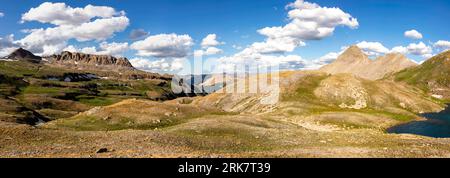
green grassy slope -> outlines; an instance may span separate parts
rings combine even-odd
[[[426,61],[422,65],[412,68],[406,69],[396,74],[395,75],[395,81],[403,81],[411,85],[416,86],[427,92],[432,92],[437,89],[450,89],[450,51],[445,52],[440,54]]]
[[[116,78],[112,77],[108,79],[103,78],[93,79],[71,82],[65,82],[64,77],[69,76],[84,75],[89,73],[84,71],[79,71],[66,68],[41,64],[37,64],[21,61],[0,61],[0,95],[2,99],[0,105],[9,105],[13,103],[18,106],[12,109],[3,109],[0,113],[0,120],[7,121],[13,121],[16,115],[21,115],[24,109],[34,111],[51,120],[68,117],[97,106],[104,106],[116,103],[125,99],[134,98],[164,100],[174,97],[170,89],[170,82],[162,79],[145,79],[137,80]],[[95,73],[95,71],[89,71],[90,74],[95,74],[98,76],[104,76],[104,72]]]

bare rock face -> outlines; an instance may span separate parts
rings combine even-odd
[[[16,50],[9,55],[4,58],[12,60],[18,60],[30,62],[35,63],[40,63],[42,57],[36,56],[32,53],[31,52],[26,50],[22,48],[20,48]]]
[[[166,82],[172,79],[172,75],[161,75],[157,73],[152,73],[139,70],[133,67],[127,58],[123,57],[116,57],[108,55],[98,55],[79,53],[74,53],[65,51],[60,54],[44,57],[48,61],[47,65],[52,65],[50,66],[56,67],[75,70],[93,74],[101,78],[112,79],[141,80],[141,79],[158,80],[162,82]]]
[[[395,53],[388,54],[384,56],[379,57],[374,60],[370,60],[366,54],[364,54],[362,50],[356,46],[350,46],[343,54],[339,56],[337,60],[332,63],[321,68],[320,71],[322,71],[331,74],[349,73],[359,77],[371,80],[376,80],[381,79],[388,74],[390,74],[401,71],[401,70],[412,67],[416,66],[418,65],[407,58],[403,54]]]
[[[117,58],[112,56],[106,55],[96,55],[80,53],[74,53],[65,51],[58,55],[54,55],[50,57],[52,62],[54,63],[67,64],[84,65],[91,66],[109,66],[127,68],[134,69],[132,65],[128,60],[128,59],[123,57]]]

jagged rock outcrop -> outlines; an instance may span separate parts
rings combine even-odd
[[[110,66],[134,69],[132,65],[128,60],[128,59],[124,57],[120,57],[118,58],[108,55],[98,55],[79,53],[74,53],[66,51],[65,51],[58,55],[54,55],[50,57],[50,61],[53,63],[68,64],[80,65],[97,66]]]
[[[9,55],[3,58],[6,58],[4,59],[16,60],[25,61],[35,63],[40,63],[42,59],[41,57],[35,55],[29,51],[26,50],[22,48],[20,48],[16,50]]]
[[[110,79],[123,79],[132,80],[149,79],[151,80],[156,79],[167,81],[171,80],[172,76],[170,75],[161,75],[157,73],[146,72],[134,68],[127,58],[123,57],[116,57],[108,55],[98,55],[64,51],[61,54],[44,57],[48,62],[47,64],[53,67],[69,69],[79,71],[86,73],[91,73],[101,78]]]
[[[401,70],[412,67],[417,66],[417,64],[407,58],[403,54],[395,53],[388,54],[384,56],[379,57],[374,60],[370,60],[366,54],[364,54],[362,50],[356,46],[352,46],[349,48],[332,63],[321,68],[320,71],[322,71],[331,74],[349,73],[359,77],[371,80],[376,80],[381,79],[388,74],[390,74],[401,71]]]

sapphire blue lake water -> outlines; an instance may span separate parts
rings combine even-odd
[[[413,134],[420,135],[437,138],[450,138],[450,104],[444,111],[437,113],[425,113],[420,116],[424,117],[428,119],[424,121],[416,121],[396,126],[392,127],[387,130],[388,133],[407,134]]]

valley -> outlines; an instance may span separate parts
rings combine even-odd
[[[280,94],[278,102],[271,104],[260,104],[262,100],[271,92],[271,88],[262,89],[257,93],[227,93],[221,91],[235,89],[234,83],[227,83],[223,89],[208,95],[174,94],[171,90],[171,76],[145,72],[136,69],[124,59],[117,59],[110,56],[99,56],[65,53],[59,56],[45,57],[40,60],[21,48],[0,63],[0,157],[214,157],[450,157],[450,138],[434,138],[409,134],[390,134],[386,131],[394,126],[424,119],[420,114],[439,112],[445,108],[450,98],[446,92],[450,87],[446,81],[447,62],[450,57],[449,51],[440,54],[421,65],[413,65],[404,57],[392,54],[380,59],[393,58],[389,65],[398,67],[374,71],[343,69],[339,72],[341,65],[366,63],[368,59],[358,47],[351,47],[333,63],[317,71],[282,71],[276,80],[280,82]],[[258,77],[250,76],[249,81]]]

